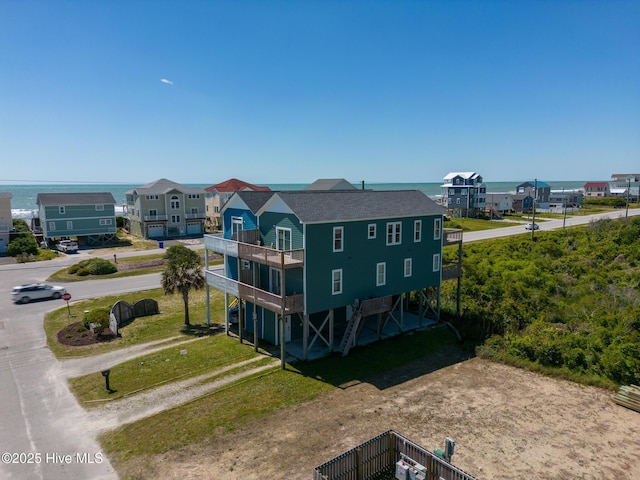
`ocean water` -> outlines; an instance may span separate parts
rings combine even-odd
[[[125,202],[126,192],[141,185],[133,184],[54,184],[12,185],[8,184],[0,186],[0,192],[10,192],[12,196],[11,202],[12,214],[14,218],[23,218],[27,219],[37,216],[37,206],[36,201],[38,193],[69,193],[92,192],[111,192],[116,202],[116,214],[121,213]],[[377,190],[398,190],[407,189],[420,190],[434,200],[440,196],[442,182],[432,182],[430,183],[365,183],[365,188]],[[522,181],[515,181],[511,182],[486,182],[487,192],[493,193],[514,191]],[[582,189],[586,181],[545,181],[554,190],[565,190]],[[273,190],[295,190],[304,188],[309,184],[265,184]],[[187,184],[184,186],[205,188],[212,184]],[[359,183],[354,185],[359,188],[363,185]]]

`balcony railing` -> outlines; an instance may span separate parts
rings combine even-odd
[[[168,215],[148,215],[144,216],[144,221],[167,221],[168,219]]]
[[[12,226],[12,225],[1,223],[0,224],[0,232],[4,233],[9,232],[10,232],[13,227]]]
[[[361,311],[363,316],[367,316],[390,311],[392,308],[392,296],[386,296],[372,299],[362,300],[361,305]]]
[[[461,229],[445,228],[444,231],[443,246],[458,244],[462,242],[463,236],[463,230]]]
[[[255,304],[276,313],[281,313],[284,305],[285,315],[288,315],[304,311],[304,294],[289,295],[284,297],[229,278],[209,270],[205,271],[207,283],[211,286],[226,293],[233,295],[244,300]]]
[[[217,235],[204,235],[206,249],[214,251],[218,253],[241,258],[277,268],[298,268],[304,265],[304,249],[290,250],[283,250],[283,251],[257,245],[230,240]]]
[[[185,218],[188,219],[204,219],[206,218],[206,214],[204,212],[202,213],[189,213],[185,214]]]
[[[457,264],[442,265],[442,280],[448,280],[460,277],[462,273],[461,265]]]

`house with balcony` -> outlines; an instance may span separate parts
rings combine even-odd
[[[13,228],[13,223],[11,209],[11,204],[12,194],[9,192],[0,192],[0,254],[6,253],[6,248],[10,241],[10,233]]]
[[[640,173],[630,173],[626,174],[611,174],[610,191],[612,195],[618,196],[627,199],[627,198],[631,201],[640,202]]]
[[[222,208],[235,192],[254,191],[272,191],[268,186],[258,186],[233,178],[225,181],[205,188],[205,202],[206,220],[208,225],[216,229],[221,227],[221,217],[220,212]]]
[[[484,214],[486,206],[486,186],[483,182],[482,176],[475,172],[452,172],[444,177],[444,181],[441,186],[443,206],[448,209],[453,217],[477,217]]]
[[[513,210],[513,196],[509,193],[487,193],[485,204],[486,211],[490,216],[499,217]]]
[[[551,185],[539,180],[534,180],[533,182],[529,181],[519,184],[516,188],[516,195],[527,195],[532,197],[535,202],[535,208],[548,209],[549,207],[551,192]]]
[[[163,178],[151,183],[138,187],[126,192],[125,228],[133,235],[147,239],[172,238],[192,236],[201,236],[204,232],[204,225],[206,217],[205,206],[205,189],[188,187]]]
[[[79,244],[92,245],[99,245],[115,241],[117,230],[115,208],[116,202],[112,194],[108,192],[83,192],[79,193],[41,193],[37,195],[36,202],[38,209],[38,215],[37,224],[45,242],[50,243],[61,239],[76,238]]]
[[[609,184],[608,182],[586,182],[584,185],[584,194],[586,198],[601,198],[611,196]]]
[[[338,352],[346,356],[350,348],[423,326],[439,315],[439,290],[442,279],[459,277],[460,265],[442,266],[442,244],[462,244],[461,231],[450,232],[443,229],[444,209],[420,191],[380,191],[352,189],[348,190],[314,190],[235,193],[222,209],[223,233],[219,235],[205,235],[205,267],[208,296],[213,288],[225,293],[225,312],[236,300],[240,335],[252,335],[255,346],[261,339],[280,346],[283,362],[287,354],[306,360]],[[222,271],[208,265],[208,258],[212,252],[223,255],[224,265]],[[418,313],[408,313],[409,292],[417,292]],[[229,329],[229,318],[224,318],[225,324]]]

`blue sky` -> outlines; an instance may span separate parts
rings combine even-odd
[[[234,176],[256,184],[309,183],[318,178],[345,178],[354,182],[438,182],[450,171],[478,171],[486,181],[551,180],[608,180],[612,173],[640,172],[640,1],[400,1],[193,1],[124,1],[0,0],[0,182],[102,182],[145,183],[163,177],[182,183],[214,184]]]

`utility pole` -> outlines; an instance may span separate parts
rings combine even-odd
[[[532,238],[531,236],[532,241],[534,240],[535,230],[535,208],[537,192],[537,179],[534,179],[533,203],[532,214],[532,223],[531,230]]]
[[[628,221],[629,198],[630,194],[630,181],[631,181],[630,177],[627,177],[627,181],[626,198],[626,206],[625,217],[625,221]]]

